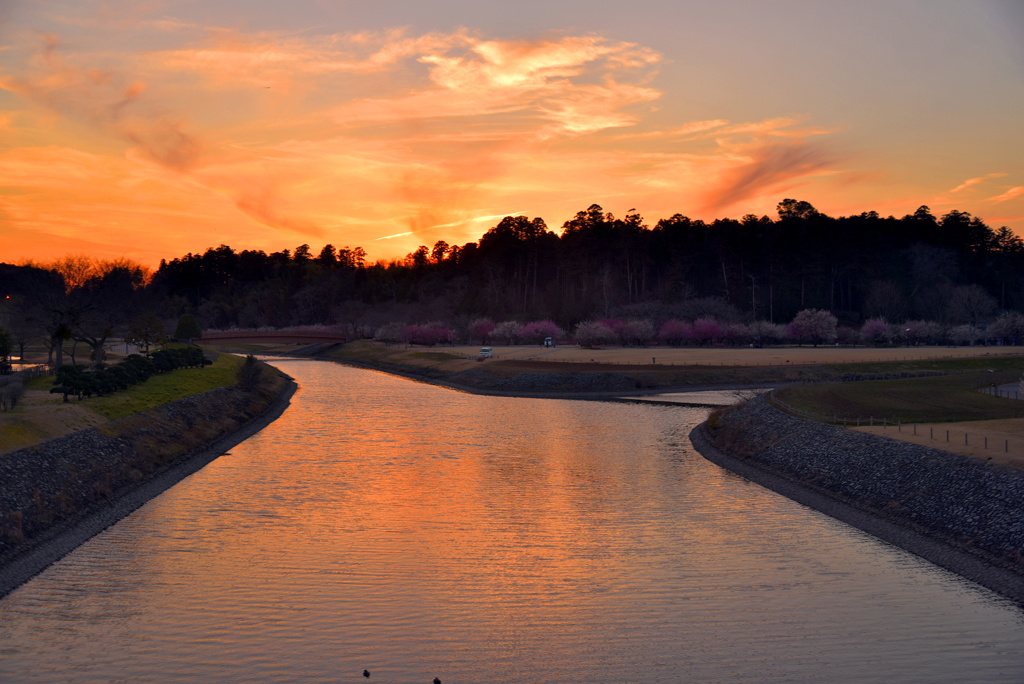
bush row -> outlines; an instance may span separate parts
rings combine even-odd
[[[72,394],[80,399],[95,395],[105,395],[143,382],[151,376],[180,368],[202,367],[211,363],[204,355],[202,349],[195,347],[163,349],[152,352],[148,357],[137,354],[133,354],[114,366],[96,369],[87,369],[81,365],[64,365],[58,369],[54,385],[50,392],[61,394],[66,402]]]

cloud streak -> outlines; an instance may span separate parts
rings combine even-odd
[[[1004,177],[1008,174],[1004,173],[991,173],[984,176],[967,179],[965,181],[949,191],[950,194],[957,193],[984,182],[991,179]]]
[[[1017,186],[1011,188],[999,195],[989,198],[989,201],[998,204],[1014,199],[1024,194],[1024,186]]]
[[[795,181],[829,169],[835,161],[835,155],[822,146],[802,141],[764,143],[749,150],[732,165],[723,172],[715,185],[704,196],[703,212],[713,214],[723,211],[740,202],[767,192],[777,193]]]

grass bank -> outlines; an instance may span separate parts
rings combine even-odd
[[[68,551],[264,427],[284,410],[296,385],[276,369],[265,367],[257,386],[248,388],[237,385],[219,387],[87,429],[81,430],[0,457],[0,596],[17,586]]]
[[[0,412],[0,454],[33,445],[41,442],[159,407],[186,397],[198,395],[218,387],[228,387],[234,384],[242,359],[228,354],[217,354],[213,364],[204,368],[184,368],[151,377],[144,382],[126,389],[104,396],[64,402],[60,395],[49,393],[53,385],[53,377],[37,377],[28,382],[22,403],[13,410]]]
[[[145,382],[105,396],[85,400],[92,409],[109,420],[114,420],[220,387],[232,386],[235,382],[238,369],[242,362],[241,358],[227,354],[218,354],[212,365],[202,368],[185,368],[150,377]]]
[[[870,419],[909,423],[939,423],[1017,418],[1024,415],[1024,402],[982,394],[979,389],[1017,381],[1020,377],[1021,359],[989,360],[983,370],[971,369],[975,364],[964,361],[950,362],[933,369],[947,373],[937,376],[812,385],[790,386],[776,390],[774,397],[782,408],[790,408],[808,417],[827,422],[839,420],[866,422]]]

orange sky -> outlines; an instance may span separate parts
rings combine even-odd
[[[635,207],[650,224],[678,212],[700,219],[770,213],[783,197],[803,198],[833,216],[872,210],[901,216],[927,203],[938,215],[955,207],[1024,233],[1023,53],[1016,44],[1022,16],[1005,2],[866,3],[856,11],[796,0],[775,3],[639,2],[628,12],[578,3],[520,3],[515,10],[462,2],[414,3],[244,3],[86,2],[0,3],[0,260],[46,259],[72,252],[105,257],[128,256],[149,264],[226,243],[240,250],[362,245],[371,259],[400,257],[422,244],[472,242],[507,213],[540,216],[553,228],[594,202],[620,216]]]

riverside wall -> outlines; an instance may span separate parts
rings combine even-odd
[[[237,387],[222,387],[93,428],[84,430],[0,456],[0,597],[16,588],[66,553],[268,425],[286,409],[297,385],[291,380],[281,378],[276,386],[247,391]]]
[[[771,405],[763,396],[731,409],[717,412],[691,435],[697,449],[709,460],[806,505],[844,521],[996,591],[1024,606],[1024,472],[947,452],[792,417]]]

